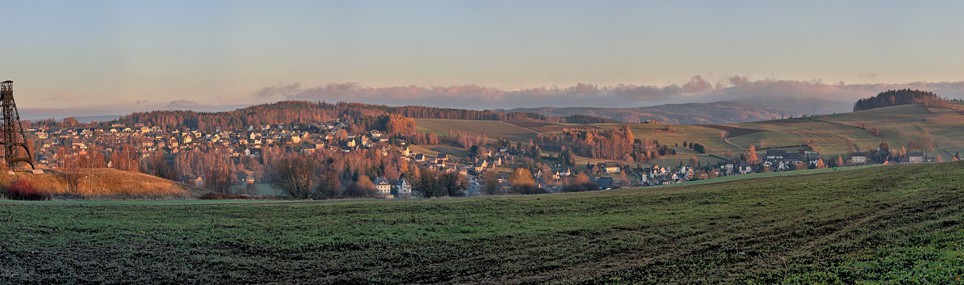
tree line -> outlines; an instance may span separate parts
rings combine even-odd
[[[946,101],[933,92],[907,89],[901,89],[899,90],[890,90],[880,93],[873,97],[861,99],[854,104],[853,111],[859,111],[891,106],[910,104],[922,104],[927,107],[945,107]]]
[[[634,137],[633,132],[628,126],[618,128],[607,129],[581,128],[564,129],[561,133],[540,133],[533,142],[544,150],[558,151],[563,161],[572,160],[572,154],[592,158],[642,162],[676,152],[667,146],[659,144],[657,140],[645,138],[638,139]]]

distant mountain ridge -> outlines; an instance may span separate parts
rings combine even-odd
[[[510,112],[533,113],[547,116],[562,117],[577,115],[586,115],[630,123],[653,121],[678,124],[721,124],[760,121],[820,113],[832,113],[840,111],[841,105],[830,102],[788,102],[784,104],[767,104],[748,101],[719,101],[721,102],[672,104],[654,106],[630,108],[569,107],[518,108],[506,111]]]

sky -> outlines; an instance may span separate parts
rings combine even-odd
[[[41,114],[115,114],[142,110],[175,108],[214,109],[291,99],[346,101],[391,104],[422,104],[472,108],[497,108],[586,105],[601,106],[635,106],[760,96],[809,96],[851,100],[880,92],[879,88],[911,86],[936,90],[945,96],[963,98],[964,50],[964,2],[862,2],[596,1],[500,1],[260,2],[254,1],[178,2],[5,2],[0,24],[5,27],[0,52],[0,77],[14,80],[18,107]]]

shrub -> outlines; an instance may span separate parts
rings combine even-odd
[[[213,192],[208,192],[198,197],[198,199],[203,200],[224,200],[245,199],[251,199],[251,196],[244,194],[225,193]]]
[[[7,198],[15,200],[50,200],[52,195],[48,192],[36,189],[29,181],[21,179],[14,182],[7,186],[5,190]]]
[[[565,186],[562,190],[562,192],[577,192],[594,191],[599,190],[599,186],[595,183],[591,182],[584,182],[586,183],[581,183],[569,185]]]
[[[545,194],[549,193],[546,189],[539,187],[535,185],[516,185],[518,186],[513,186],[512,189],[517,193],[526,195],[541,194]]]

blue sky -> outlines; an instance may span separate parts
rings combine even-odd
[[[133,110],[168,105],[175,101],[207,106],[249,104],[268,100],[255,94],[264,87],[297,83],[305,89],[350,81],[367,87],[476,85],[507,90],[524,90],[541,87],[567,87],[582,83],[612,86],[623,84],[658,87],[689,82],[695,74],[711,83],[727,83],[732,76],[745,76],[755,81],[768,79],[855,84],[960,81],[964,70],[964,23],[964,4],[952,2],[601,2],[487,2],[375,2],[35,2],[7,3],[0,21],[5,34],[0,50],[0,77],[13,79],[20,108],[99,109]]]

